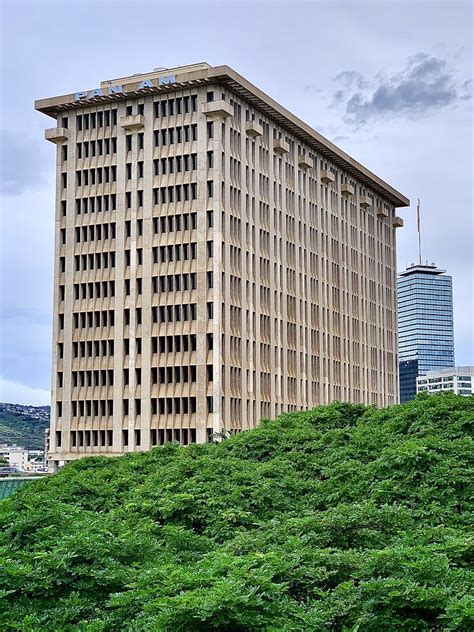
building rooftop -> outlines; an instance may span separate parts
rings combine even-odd
[[[424,375],[416,379],[423,379],[436,377],[440,376],[460,376],[458,375],[474,376],[474,366],[457,366],[443,369],[438,369],[429,371]]]
[[[412,274],[421,273],[427,274],[440,275],[446,273],[446,270],[444,270],[437,268],[436,264],[433,263],[429,264],[413,264],[409,265],[405,271],[399,272],[399,276],[408,276]]]
[[[101,104],[149,94],[161,93],[181,88],[207,84],[220,84],[228,88],[285,128],[297,138],[311,146],[322,155],[386,199],[396,207],[406,207],[410,204],[409,199],[354,159],[334,144],[244,78],[227,65],[212,67],[205,62],[196,64],[166,69],[157,69],[151,72],[101,82],[100,87],[87,91],[42,99],[35,102],[36,109],[54,118],[62,111]]]

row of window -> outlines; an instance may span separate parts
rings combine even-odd
[[[116,182],[117,178],[117,166],[113,165],[111,167],[107,166],[76,171],[76,184],[78,187],[83,186],[106,183],[112,182]]]
[[[170,232],[178,232],[182,230],[192,230],[197,228],[197,213],[193,212],[193,213],[180,214],[164,216],[153,218],[153,229],[155,234],[162,234]]]
[[[75,341],[72,343],[73,353],[73,358],[90,358],[111,357],[114,353],[114,340],[89,340],[87,341]],[[64,349],[63,347],[63,343],[58,343],[58,353],[60,360],[63,356]]]
[[[79,430],[79,431],[70,431],[70,443],[71,447],[112,447],[113,443],[113,430]],[[56,431],[56,443],[57,447],[61,447],[61,431]]]
[[[157,176],[196,170],[197,168],[197,153],[189,154],[181,156],[172,156],[153,160],[154,169],[154,175]],[[140,174],[140,169],[138,169],[138,174]],[[209,156],[212,152],[208,152]],[[140,164],[144,163],[137,163]]]
[[[191,95],[189,96],[180,97],[173,99],[168,99],[154,102],[153,106],[154,108],[154,114],[155,118],[161,117],[172,116],[176,114],[195,112],[197,111],[197,95]]]
[[[183,304],[158,306],[152,307],[152,323],[160,323],[194,321],[197,317],[197,305],[193,303],[191,304]]]
[[[78,159],[98,156],[108,155],[117,153],[117,140],[116,136],[111,138],[107,138],[76,143],[76,156]]]
[[[113,447],[113,430],[105,429],[107,430],[78,430],[70,431],[70,443],[71,447]],[[156,446],[174,442],[184,445],[188,445],[191,443],[196,443],[196,428],[184,429],[150,429],[150,442],[151,446]],[[142,438],[142,431],[139,429],[134,429],[134,441],[136,446],[140,446]],[[123,447],[128,446],[129,442],[129,433],[128,429],[123,429],[121,438]],[[61,448],[62,442],[62,431],[56,431],[56,446]],[[208,437],[212,437],[212,428],[208,428]]]
[[[115,193],[110,195],[97,196],[86,198],[76,199],[76,214],[78,215],[105,211],[104,212],[116,210],[117,206],[117,197]],[[64,216],[65,214],[65,206],[64,208]]]
[[[152,247],[153,262],[154,264],[185,260],[192,260],[196,259],[197,253],[197,244],[194,242],[190,243],[178,244],[174,244]]]
[[[175,353],[191,351],[196,351],[196,334],[184,335],[174,335],[154,337],[151,338],[152,346],[152,353]]]
[[[92,387],[113,386],[114,382],[114,372],[111,368],[106,370],[94,370],[72,371],[72,383],[73,387]],[[59,371],[57,375],[58,379],[57,382],[59,387],[63,387],[63,373]]]
[[[187,383],[196,381],[196,366],[174,366],[168,367],[153,367],[151,370],[151,384]],[[73,387],[84,387],[109,386],[113,385],[113,370],[87,370],[83,371],[72,371]],[[135,383],[139,386],[142,382],[142,372],[141,368],[135,368]],[[130,369],[123,369],[123,385],[129,385],[130,381]],[[207,371],[208,381],[213,381],[213,376],[212,365],[207,365]],[[58,371],[58,387],[63,387],[63,373]]]
[[[76,243],[82,243],[91,242],[104,239],[115,239],[116,235],[116,223],[107,223],[105,224],[92,224],[87,226],[75,227],[75,239]]]
[[[94,112],[87,114],[77,114],[76,120],[77,130],[80,131],[104,127],[117,124],[117,109]]]
[[[197,200],[197,183],[191,183],[187,184],[180,184],[172,186],[153,188],[153,200],[154,204],[162,204],[183,201]],[[212,182],[208,182],[208,193],[213,190],[212,187]]]
[[[112,398],[107,400],[87,400],[73,401],[71,402],[72,410],[72,417],[95,416],[113,416],[113,402]],[[58,408],[58,416],[61,416]],[[58,402],[59,405],[62,402]]]
[[[164,129],[156,130],[153,132],[154,138],[154,147],[164,146],[186,142],[197,141],[198,128],[197,124],[190,124],[192,125],[187,125]]]
[[[162,367],[152,368],[151,372],[152,384],[167,384],[196,382],[196,366],[192,365],[190,366],[182,366]]]
[[[459,381],[471,381],[471,377],[469,376],[460,376],[452,375],[448,377],[437,377],[428,379],[429,384],[430,383],[443,382],[452,382],[452,381],[457,379]],[[423,384],[427,383],[427,379],[421,379],[417,381],[421,384]]]
[[[101,327],[114,326],[115,322],[115,314],[114,310],[97,310],[99,311],[77,312],[73,313],[73,328]],[[59,314],[60,324],[60,329],[63,329],[64,323],[64,314]]]
[[[154,415],[158,414],[162,415],[167,414],[191,414],[196,412],[196,397],[167,397],[165,398],[153,398],[151,401],[151,410]]]
[[[80,271],[113,268],[115,267],[115,252],[92,253],[88,254],[76,255],[74,257],[74,269],[76,272]],[[61,272],[65,271],[65,263],[60,265]],[[65,258],[61,257],[60,261]]]
[[[187,290],[193,290],[197,288],[196,277],[196,273],[186,273],[179,275],[169,275],[152,278],[152,289],[153,293]]]
[[[98,281],[86,283],[75,283],[73,287],[74,295],[74,300],[87,299],[106,298],[115,296],[115,281],[111,280],[112,281]],[[64,286],[60,286],[60,300],[64,300]]]
[[[178,232],[182,230],[193,230],[197,228],[197,212],[178,214],[153,218],[153,229],[155,234],[162,234],[170,232]],[[104,237],[100,227],[94,228],[95,224],[91,224],[90,226],[76,227],[76,241],[93,241],[97,239],[103,239],[109,237]],[[85,198],[81,200],[76,200],[76,205],[78,214],[91,212],[95,212],[96,206],[96,200],[101,202],[97,204],[99,213],[102,210],[102,197],[110,197],[108,196],[103,196],[99,198]],[[143,235],[143,219],[136,220],[137,235]],[[125,229],[126,237],[131,237],[131,220],[125,221]],[[208,228],[213,226],[213,211],[207,211]],[[116,195],[111,195],[113,206],[112,210],[115,210]],[[113,228],[111,228],[112,238],[115,238],[115,223],[113,223]],[[105,210],[109,210],[109,205],[107,202]],[[104,229],[105,235],[110,233]],[[82,229],[82,233],[78,232]]]

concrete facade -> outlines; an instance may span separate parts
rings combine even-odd
[[[57,119],[57,127],[46,131],[46,138],[57,145],[56,253],[50,458],[57,463],[88,454],[113,454],[146,449],[168,441],[203,442],[222,429],[238,431],[254,427],[261,418],[337,400],[389,405],[398,401],[396,297],[396,228],[403,224],[395,210],[410,201],[229,68],[198,64],[101,83],[100,89],[38,101],[35,108]]]

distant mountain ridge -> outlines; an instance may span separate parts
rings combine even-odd
[[[44,431],[49,426],[50,416],[50,406],[35,406],[5,403],[0,403],[0,443],[16,444],[24,447],[28,449],[44,449]]]

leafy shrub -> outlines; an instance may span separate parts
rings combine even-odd
[[[472,594],[472,474],[474,399],[447,395],[420,398],[407,404],[382,410],[338,403],[299,413],[289,413],[216,445],[169,446],[113,459],[94,457],[73,462],[56,475],[25,487],[0,504],[1,550],[1,629],[25,631],[92,630],[224,631],[257,630],[288,631],[472,630],[474,626]]]

